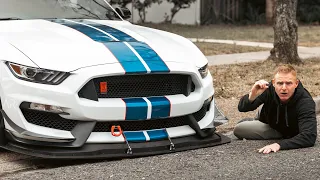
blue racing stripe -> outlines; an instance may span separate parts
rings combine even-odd
[[[138,41],[129,35],[119,30],[106,25],[100,24],[90,21],[83,21],[83,23],[87,24],[96,28],[103,30],[105,32],[106,32],[114,37],[120,41]]]
[[[146,138],[143,132],[141,131],[138,131],[134,132],[123,132],[128,142],[141,141],[146,141]]]
[[[128,98],[123,100],[126,104],[126,115],[125,120],[143,120],[147,119],[147,115],[148,107],[147,102],[142,98]]]
[[[112,38],[105,34],[97,30],[87,26],[80,24],[74,23],[69,21],[61,20],[51,20],[51,22],[53,22],[69,27],[78,31],[84,34],[92,39],[92,40],[103,43],[107,42],[114,41]]]
[[[161,129],[162,130],[151,130],[147,131],[148,136],[149,134],[150,140],[154,140],[167,139],[168,137],[168,135],[166,131]]]
[[[128,42],[137,52],[142,58],[146,63],[150,69],[152,73],[155,72],[168,72],[170,71],[168,67],[164,62],[159,56],[150,46],[143,42]]]
[[[114,42],[110,43],[104,43],[105,46],[111,51],[121,64],[124,69],[126,73],[146,73],[147,71],[146,69],[137,56],[130,50],[128,46],[121,42]]]
[[[160,118],[170,117],[170,113],[171,105],[169,100],[165,97],[149,97],[151,98],[146,98],[151,102],[152,106],[151,119]]]

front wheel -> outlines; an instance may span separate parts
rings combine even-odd
[[[5,129],[4,120],[1,112],[0,115],[0,146],[3,145],[5,145],[7,142],[7,140],[5,136]],[[0,110],[2,110],[2,106],[1,101],[0,99]]]

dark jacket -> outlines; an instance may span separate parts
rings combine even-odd
[[[298,86],[295,90],[294,95],[290,99],[287,104],[281,104],[278,96],[271,82],[268,89],[259,96],[251,103],[248,98],[249,96],[248,94],[242,97],[239,103],[238,108],[240,112],[252,111],[259,107],[263,103],[259,120],[264,123],[268,124],[282,134],[284,138],[279,144],[281,149],[291,149],[307,147],[313,146],[316,140],[317,134],[317,123],[315,109],[315,103],[313,99],[307,90],[303,86],[300,81]]]

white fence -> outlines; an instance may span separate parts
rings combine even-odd
[[[200,18],[201,14],[200,9],[201,9],[200,2],[202,0],[197,0],[195,3],[191,4],[190,8],[185,9],[181,9],[175,16],[172,22],[172,23],[177,24],[188,24],[195,25],[200,24]],[[145,22],[161,23],[165,20],[165,16],[166,14],[170,16],[171,14],[171,9],[174,5],[170,3],[168,3],[164,1],[160,5],[156,4],[152,4],[152,6],[145,11],[147,11],[146,16]],[[131,22],[137,23],[140,19],[139,15],[137,10],[133,8],[131,4],[128,4],[127,7],[131,10],[132,14],[132,17]]]

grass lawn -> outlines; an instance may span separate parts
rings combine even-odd
[[[216,39],[237,40],[241,40],[259,42],[273,42],[274,35],[273,34],[274,32],[272,26],[260,25],[243,26],[227,25],[217,25],[197,26],[189,25],[167,24],[158,24],[146,23],[141,25],[171,32],[181,35],[188,38],[211,38]],[[320,46],[320,26],[299,26],[298,31],[299,46],[306,46],[311,47]]]

